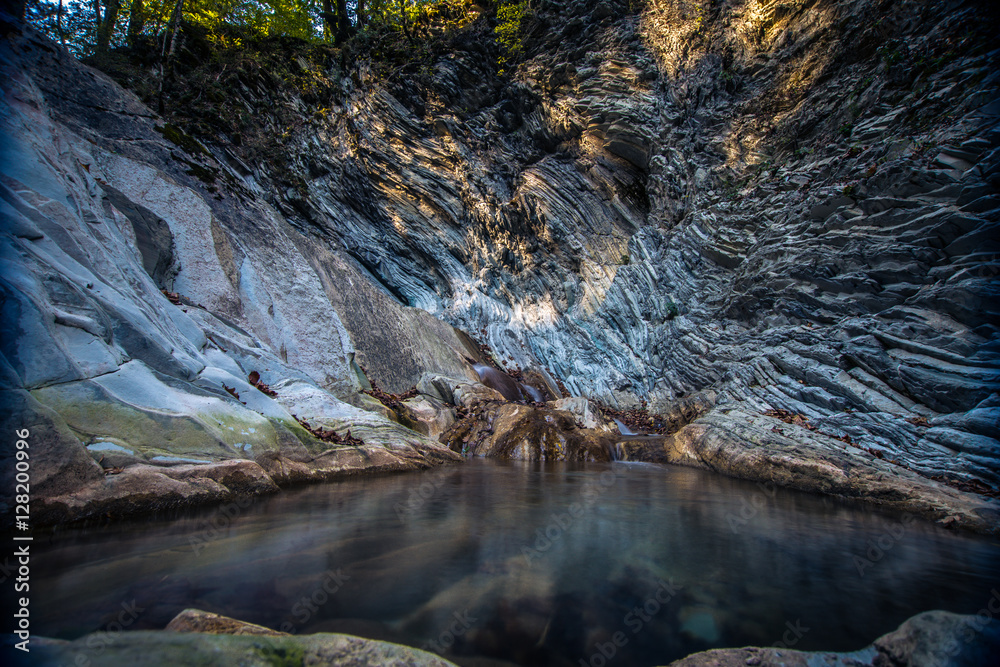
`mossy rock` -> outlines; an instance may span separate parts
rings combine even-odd
[[[164,136],[167,140],[176,145],[188,153],[194,155],[210,155],[207,149],[198,141],[174,125],[167,123],[162,126],[154,126],[155,130]]]
[[[151,667],[209,667],[215,665],[242,665],[246,667],[288,667],[315,664],[338,666],[454,667],[452,663],[419,649],[346,635],[325,633],[299,636],[224,635],[159,631],[123,632],[111,641],[103,640],[99,663],[105,667],[130,667],[141,664]],[[38,639],[32,643],[33,664],[46,666],[79,664],[78,657],[96,657],[92,644],[87,643],[93,636],[85,636],[71,642]]]

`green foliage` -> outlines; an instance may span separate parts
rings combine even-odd
[[[167,122],[163,127],[154,126],[154,130],[160,133],[167,139],[190,154],[195,155],[203,154],[209,155],[208,151],[195,139],[191,137],[175,126]]]
[[[177,0],[62,0],[38,0],[29,5],[26,16],[30,23],[79,57],[92,56],[97,49],[98,33],[95,5],[101,7],[103,17],[107,18],[106,5],[118,5],[117,20],[109,27],[111,48],[136,47],[159,51],[164,32],[168,30]],[[337,1],[311,0],[182,0],[182,22],[204,29],[210,41],[222,48],[241,48],[246,38],[286,36],[316,42],[332,40],[333,36],[324,27],[324,11],[337,8]],[[369,0],[361,5],[365,10],[359,17],[357,0],[346,0],[347,17],[353,33],[412,32],[411,43],[420,35],[429,36],[427,26],[432,23],[464,24],[469,16],[475,15],[470,0]]]
[[[891,42],[880,47],[876,52],[882,59],[886,65],[890,67],[902,61],[904,55],[898,45],[892,42]]]
[[[322,39],[322,0],[182,0],[182,21],[205,29],[212,39],[226,40],[227,28],[235,28],[244,35],[267,36],[289,36],[310,40]],[[26,17],[31,24],[65,46],[77,57],[93,55],[97,49],[98,31],[94,5],[99,5],[105,18],[107,5],[113,5],[116,0],[66,0],[61,4],[56,0],[39,0],[31,4]],[[117,22],[109,27],[111,48],[135,47],[141,43],[146,48],[159,47],[158,40],[169,27],[176,0],[118,0]]]
[[[373,69],[390,71],[421,56],[432,42],[438,41],[479,17],[480,5],[473,0],[287,0],[181,0],[180,31],[184,38],[178,46],[185,49],[184,40],[192,37],[211,46],[212,58],[223,52],[235,50],[254,51],[252,42],[270,38],[294,38],[313,44],[332,42],[345,48],[349,57],[362,53],[374,57]],[[115,54],[122,53],[131,61],[142,61],[147,68],[158,63],[172,26],[171,19],[179,0],[61,0],[37,0],[28,6],[27,21],[81,59],[97,53],[98,29],[95,7],[117,2],[119,9],[113,26],[104,21],[111,51],[101,54],[94,63],[106,70],[122,64]],[[345,10],[348,21],[347,40],[338,29],[340,7]]]
[[[501,54],[498,59],[499,73],[503,74],[523,53],[524,48],[522,30],[522,23],[529,11],[527,0],[522,0],[518,2],[502,2],[497,9],[497,19],[498,23],[494,30],[497,42],[501,49]]]
[[[276,643],[274,644],[264,644],[258,648],[261,657],[274,667],[299,667],[305,664],[305,649],[299,645],[293,644]]]
[[[413,3],[406,15],[408,36],[404,33],[401,13],[390,11],[373,13],[365,30],[361,31],[345,46],[350,58],[361,57],[366,58],[369,73],[377,80],[404,75],[408,77],[432,77],[434,61],[450,48],[450,42],[459,30],[463,29],[480,15],[475,0],[438,0]]]

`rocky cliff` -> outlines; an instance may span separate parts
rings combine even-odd
[[[979,491],[1000,485],[1000,363],[996,310],[1000,159],[1000,102],[989,3],[844,0],[838,2],[538,1],[524,20],[517,64],[501,72],[487,12],[450,32],[393,70],[367,54],[317,50],[287,58],[285,82],[262,66],[216,67],[215,83],[177,89],[161,119],[135,96],[31,33],[8,24],[4,50],[5,130],[4,340],[6,393],[63,449],[39,482],[65,494],[83,485],[111,485],[95,458],[144,474],[203,479],[177,459],[263,461],[262,452],[298,451],[297,463],[308,468],[326,448],[290,415],[340,428],[363,423],[384,435],[377,446],[401,466],[397,446],[424,463],[441,455],[435,444],[359,408],[381,409],[356,393],[369,379],[398,394],[434,374],[473,383],[478,339],[506,366],[535,370],[550,384],[621,408],[646,403],[665,415],[710,390],[715,406],[698,428],[749,450],[785,431],[802,447],[865,458],[885,475],[935,477]],[[180,70],[207,71],[194,35]],[[274,401],[245,381],[252,370],[279,392]],[[788,426],[759,414],[802,416]]]

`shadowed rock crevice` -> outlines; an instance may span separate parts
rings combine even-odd
[[[148,209],[131,201],[121,193],[108,185],[102,187],[112,207],[127,218],[131,224],[135,237],[135,244],[141,254],[143,267],[157,285],[169,291],[172,286],[172,280],[181,267],[174,266],[174,240],[168,224],[164,220]]]

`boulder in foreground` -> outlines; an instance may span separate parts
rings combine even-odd
[[[1000,651],[1000,623],[990,620],[983,623],[980,616],[962,615],[937,610],[919,614],[907,620],[897,629],[877,639],[869,646],[858,651],[846,653],[805,652],[780,648],[765,648],[749,647],[730,649],[717,649],[697,653],[670,664],[670,667],[768,667],[772,666],[793,667],[884,667],[892,666],[933,667],[984,667],[996,664]]]

